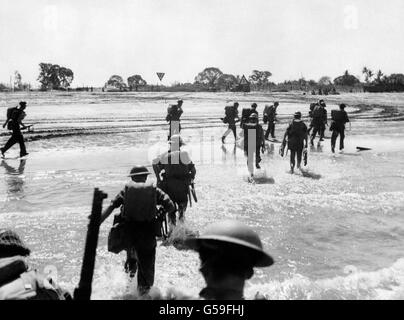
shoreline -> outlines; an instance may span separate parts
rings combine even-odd
[[[83,104],[128,103],[135,101],[165,100],[167,104],[181,98],[186,102],[187,99],[214,101],[222,101],[226,103],[236,100],[242,103],[250,102],[271,103],[276,100],[286,103],[309,103],[322,99],[330,104],[345,103],[352,106],[363,105],[373,105],[391,107],[404,107],[404,93],[342,93],[338,95],[305,95],[301,92],[274,93],[270,92],[258,92],[242,93],[220,92],[213,93],[209,92],[114,92],[61,92],[54,91],[50,92],[26,92],[0,93],[0,107],[7,107],[11,104],[17,103],[21,100],[28,100],[31,105],[41,105]]]

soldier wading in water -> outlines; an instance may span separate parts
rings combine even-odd
[[[166,120],[169,124],[169,131],[168,140],[170,140],[172,135],[180,134],[181,128],[180,119],[183,113],[182,104],[183,106],[183,100],[178,100],[176,105],[170,105],[167,109],[167,113]]]
[[[258,116],[256,113],[252,113],[249,118],[249,121],[243,125],[244,133],[244,152],[247,157],[247,164],[249,173],[251,177],[253,177],[254,167],[254,159],[255,161],[255,167],[260,170],[261,155],[261,151],[264,152],[265,146],[264,131],[262,127],[258,122]]]
[[[12,130],[12,134],[10,138],[4,147],[0,149],[1,154],[4,159],[5,154],[14,144],[19,143],[20,147],[20,157],[24,157],[24,156],[28,155],[25,145],[23,136],[21,130],[27,128],[22,122],[26,115],[25,111],[27,103],[23,101],[19,103],[19,107],[12,108],[8,109],[7,114],[7,119],[3,125],[3,129],[7,126],[8,130]]]
[[[294,170],[296,162],[295,158],[297,158],[297,168],[300,169],[303,155],[303,152],[307,152],[308,136],[308,130],[306,124],[301,120],[302,112],[296,112],[294,116],[294,120],[290,124],[285,133],[282,145],[282,148],[286,147],[286,140],[287,142],[288,148],[291,152],[290,157],[290,161],[291,173],[294,173]],[[283,149],[281,154],[283,157]]]
[[[158,218],[158,211],[156,206],[161,205],[167,214],[172,214],[175,210],[175,205],[170,199],[168,195],[158,188],[152,183],[146,181],[149,173],[146,167],[140,166],[135,166],[130,172],[131,181],[126,184],[124,188],[111,203],[111,204],[102,214],[101,221],[103,221],[112,213],[114,209],[121,207],[121,211],[119,215],[115,217],[114,223],[115,233],[110,232],[110,238],[115,235],[114,241],[118,242],[112,245],[116,248],[110,250],[111,246],[109,242],[109,250],[116,253],[126,249],[127,255],[127,259],[125,265],[125,270],[133,278],[137,270],[137,276],[138,290],[140,295],[146,294],[154,284],[156,247],[157,243],[156,238],[159,234],[161,227],[161,222]]]
[[[185,220],[185,214],[188,204],[189,189],[195,179],[196,171],[195,167],[187,151],[180,149],[185,144],[179,135],[173,135],[170,140],[170,146],[169,150],[153,160],[153,169],[156,175],[157,181],[157,186],[167,193],[171,199],[177,206],[180,221]],[[176,214],[174,212],[169,215],[170,225],[171,231],[176,224]]]

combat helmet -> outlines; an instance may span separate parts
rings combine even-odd
[[[200,237],[188,238],[185,241],[186,246],[196,251],[198,251],[205,246],[225,244],[232,244],[241,249],[245,249],[255,256],[254,267],[266,267],[271,266],[274,262],[273,258],[263,250],[263,245],[257,233],[249,227],[237,221],[231,220],[219,221],[208,226],[205,231]]]
[[[130,177],[137,176],[150,175],[150,173],[146,167],[144,166],[134,166],[131,170],[129,175],[127,176]]]
[[[8,229],[0,229],[0,257],[7,256],[18,255],[22,256],[26,256],[30,255],[30,250],[15,231]]]

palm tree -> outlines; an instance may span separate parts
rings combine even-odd
[[[373,71],[369,69],[365,66],[362,71],[362,72],[365,76],[365,82],[368,83],[369,83],[369,81],[374,75]]]

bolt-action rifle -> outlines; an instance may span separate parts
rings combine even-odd
[[[74,292],[74,300],[91,300],[92,285],[98,240],[101,221],[102,207],[103,201],[108,195],[97,188],[94,191],[92,210],[89,220],[88,229],[86,239],[84,254],[82,265],[80,280],[78,286]]]

